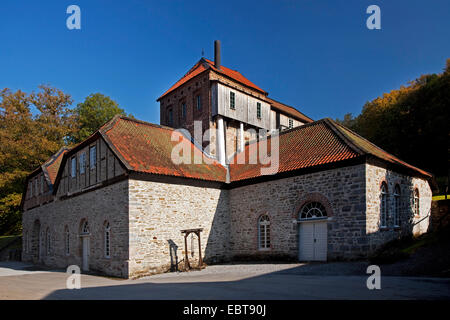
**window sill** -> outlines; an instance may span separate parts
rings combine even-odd
[[[380,226],[379,230],[382,231],[388,231],[389,229],[389,227],[385,226]]]

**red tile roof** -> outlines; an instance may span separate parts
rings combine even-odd
[[[117,116],[101,129],[100,132],[105,140],[128,169],[133,171],[147,173],[198,179],[204,180],[225,182],[226,178],[226,169],[214,159],[207,159],[201,164],[175,164],[172,160],[172,151],[175,146],[179,144],[190,151],[190,156],[193,162],[194,156],[202,157],[202,151],[183,135],[178,134],[179,140],[174,142],[171,139],[174,129],[120,116]]]
[[[310,123],[314,121],[314,120],[308,117],[299,111],[295,108],[282,103],[272,99],[266,96],[266,100],[271,104],[272,108],[276,109],[281,112],[293,117],[304,123]]]
[[[431,178],[433,175],[425,171],[409,164],[403,161],[391,154],[385,151],[361,136],[347,128],[337,123],[332,120],[328,119],[334,126],[344,137],[344,138],[349,140],[349,142],[359,149],[362,154],[367,154],[388,162],[405,167],[421,174],[422,175],[427,176]]]
[[[207,59],[203,59],[207,62],[211,69],[218,73],[221,73],[228,77],[229,77],[243,84],[248,87],[252,88],[264,94],[268,93],[262,89],[243,76],[239,71],[233,70],[222,65],[219,70],[216,68],[213,61]]]
[[[324,119],[309,124],[297,127],[288,131],[282,132],[279,136],[279,153],[278,168],[271,172],[273,174],[308,168],[321,165],[334,163],[367,155],[373,156],[379,159],[405,167],[416,172],[423,176],[431,178],[432,175],[401,160],[381,149],[355,133],[330,119]],[[262,165],[258,157],[257,164],[250,164],[249,155],[252,150],[258,151],[255,144],[259,146],[260,143],[254,142],[246,145],[245,150],[246,164],[238,164],[238,160],[239,154],[235,155],[230,167],[230,182],[254,178],[261,176],[261,168],[269,168],[271,165]],[[269,137],[267,150],[270,151],[271,141]]]
[[[67,148],[63,147],[42,166],[42,167],[45,173],[46,170],[46,172],[50,181],[52,186],[55,183],[58,171],[62,161],[64,154],[69,151],[68,150]]]
[[[279,173],[331,163],[358,157],[359,155],[346,144],[330,129],[325,121],[318,121],[313,123],[295,128],[291,130],[283,132],[279,135],[279,155],[278,170],[272,174]],[[238,181],[261,176],[261,168],[269,168],[271,165],[261,165],[259,158],[256,164],[249,164],[249,155],[252,149],[257,150],[254,142],[247,144],[245,148],[246,164],[238,164],[238,154],[234,158],[234,164],[230,164],[230,173],[231,181]],[[271,140],[269,137],[267,150],[270,152]]]
[[[48,184],[51,186],[55,183],[58,171],[62,161],[64,154],[69,151],[66,147],[62,147],[62,148],[48,159],[45,163],[38,167],[29,174],[27,179],[28,179],[34,176],[38,173],[43,172]]]
[[[215,67],[214,62],[206,58],[202,58],[179,80],[173,85],[162,95],[157,100],[157,101],[195,77],[207,70],[212,70],[218,73],[226,76],[248,87],[258,91],[267,96],[268,93],[250,81],[239,72],[223,66],[221,66],[220,70]],[[274,109],[276,109],[305,123],[313,122],[314,121],[293,107],[287,105],[267,97],[266,98],[267,102],[271,104]]]
[[[221,66],[220,70],[215,67],[213,61],[203,58],[202,58],[179,80],[172,86],[163,94],[156,100],[158,101],[165,96],[191,79],[198,75],[207,70],[212,70],[220,74],[222,74],[242,84],[255,90],[259,91],[264,94],[268,94],[264,90],[257,86],[237,71],[231,69],[224,66]]]
[[[172,160],[173,148],[177,145],[190,152],[191,160],[195,157],[201,158],[203,154],[200,149],[183,135],[178,134],[178,141],[172,141],[174,129],[120,116],[116,116],[102,127],[88,139],[69,151],[63,148],[41,167],[54,185],[60,171],[61,161],[90,139],[101,136],[128,170],[137,172],[196,179],[224,183],[227,179],[227,170],[215,160],[203,157],[204,161],[200,164],[175,164]],[[386,152],[350,130],[329,119],[323,119],[280,133],[279,138],[279,151],[278,168],[265,174],[275,174],[339,162],[369,155],[390,163],[396,164],[427,178],[432,178],[431,174],[409,164]],[[243,153],[237,154],[229,166],[229,181],[233,182],[256,178],[262,176],[261,169],[270,167],[270,165],[262,165],[259,159],[257,164],[251,164],[249,158],[250,151],[254,149],[256,153],[261,142],[252,142],[245,146],[245,159],[244,164],[239,164],[238,159]],[[272,141],[269,137],[267,150],[269,151]],[[37,172],[40,168],[33,172],[30,176]]]

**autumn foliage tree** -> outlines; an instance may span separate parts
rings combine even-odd
[[[93,132],[102,124],[118,113],[123,113],[116,103],[103,95],[98,94],[89,96],[86,100],[93,103],[75,108],[71,108],[73,101],[70,95],[50,86],[42,85],[38,91],[28,94],[20,90],[14,92],[6,88],[0,91],[0,235],[17,234],[21,232],[21,223],[20,204],[25,182],[27,175],[45,162],[64,145],[70,147],[75,143],[80,141]],[[102,103],[94,103],[100,95]]]

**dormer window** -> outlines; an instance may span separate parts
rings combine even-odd
[[[235,107],[235,93],[231,91],[230,92],[230,109],[233,109],[234,111]]]
[[[80,160],[79,158],[80,168],[80,174],[84,174],[85,173],[86,159],[86,153],[84,152],[80,154]]]
[[[261,103],[259,102],[257,102],[257,111],[256,109],[257,113],[257,118],[260,119],[261,119]]]
[[[71,162],[71,176],[72,178],[76,177],[76,157],[72,157]]]
[[[90,164],[90,169],[94,169],[96,166],[96,146],[92,146],[89,151],[90,151],[90,160],[89,158]]]
[[[45,193],[44,192],[44,175],[41,175],[40,184],[41,190],[41,194]]]

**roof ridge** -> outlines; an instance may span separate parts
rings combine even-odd
[[[396,162],[401,165],[406,166],[413,170],[421,172],[421,174],[425,173],[430,176],[432,176],[432,174],[424,170],[412,165],[393,154],[383,149],[362,136],[350,129],[338,123],[333,120],[328,118],[329,122],[333,124],[337,130],[341,131],[342,130],[347,131],[352,134],[361,139],[367,143],[372,147],[385,154],[393,158],[390,160],[381,158],[369,150],[368,150],[363,146],[356,146],[366,154],[380,159],[386,161],[392,162]]]
[[[307,116],[302,112],[297,109],[297,108],[286,104],[277,100],[267,96],[267,99],[271,100],[282,105],[292,109],[298,112],[305,117],[313,121],[314,121],[313,119]],[[276,106],[275,107],[276,109]]]
[[[338,127],[338,129],[343,130],[349,131],[352,135],[353,134],[362,139],[371,145],[379,150],[388,154],[399,160],[405,162],[396,156],[385,150],[376,145],[367,139],[360,135],[354,131],[338,123],[333,120],[328,118],[333,124],[336,127]],[[363,151],[370,154],[370,152],[365,150]],[[364,149],[364,147],[359,147],[362,149]]]
[[[119,115],[119,117],[120,119],[138,123],[141,124],[146,125],[157,128],[164,129],[171,131],[175,131],[176,129],[174,128],[162,125],[156,124],[142,120],[137,119],[133,118],[123,115]]]
[[[265,138],[266,139],[271,139],[273,135],[277,135],[279,137],[288,133],[294,132],[295,131],[299,131],[304,128],[312,126],[317,125],[325,121],[325,119],[321,119],[319,120],[289,129],[272,133]],[[257,145],[262,140],[264,139],[257,140],[259,139],[253,139],[253,140],[246,142],[244,148],[251,145],[256,143]],[[232,159],[244,151],[239,151],[241,152],[235,152],[230,159]]]
[[[358,146],[349,139],[343,135],[340,131],[336,126],[336,124],[332,119],[327,117],[328,118],[324,118],[324,121],[337,137],[353,150],[355,152],[360,155],[364,155],[369,153],[368,152],[362,148]]]

